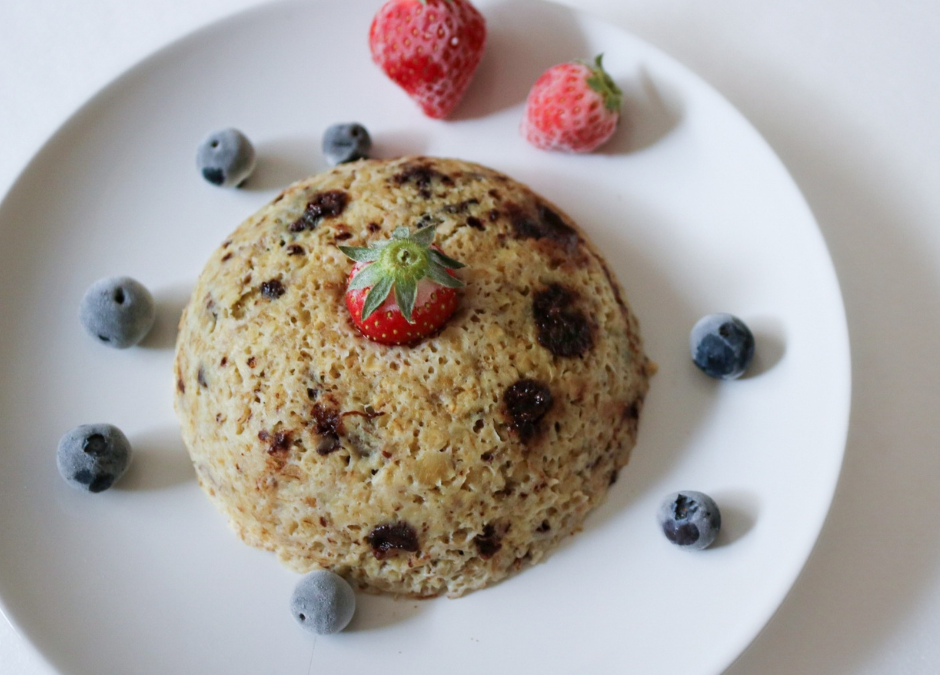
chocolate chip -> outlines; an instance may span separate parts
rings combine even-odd
[[[413,183],[418,189],[419,195],[428,200],[431,196],[430,188],[434,180],[439,180],[442,184],[449,185],[453,185],[453,181],[450,177],[439,172],[426,164],[412,164],[407,166],[400,172],[392,177],[392,181],[399,186],[409,183]]]
[[[480,199],[472,198],[455,204],[450,204],[443,207],[443,211],[450,214],[468,214],[470,205],[478,205]]]
[[[289,226],[290,232],[299,232],[305,230],[312,230],[316,228],[322,219],[335,217],[343,213],[349,201],[347,193],[341,190],[332,190],[319,193],[308,203],[304,212],[296,221]]]
[[[488,213],[488,217],[490,222],[495,222],[499,219],[500,214],[499,210],[495,209],[491,209]]]
[[[376,559],[381,560],[399,551],[416,552],[420,549],[417,534],[414,528],[406,522],[400,521],[393,523],[383,524],[375,527],[365,539],[370,546]]]
[[[247,359],[247,364],[249,368],[254,368],[256,364],[256,357],[252,356]]]
[[[482,221],[478,218],[471,216],[467,218],[466,223],[469,227],[482,231],[484,230],[484,226]]]
[[[500,537],[493,525],[487,524],[484,528],[483,533],[475,536],[473,541],[477,548],[481,557],[485,559],[489,559],[499,551],[502,546]]]
[[[538,332],[538,342],[557,356],[568,357],[581,355],[593,347],[593,337],[590,324],[583,312],[573,306],[576,298],[574,293],[560,284],[554,284],[536,293],[533,298],[533,313]]]
[[[226,262],[229,260],[233,257],[233,253],[232,252],[228,252],[221,258],[221,262]]]
[[[521,379],[509,387],[504,394],[504,400],[512,428],[516,431],[523,442],[530,440],[535,434],[538,422],[549,412],[553,405],[553,398],[550,390],[544,383],[531,379]]]
[[[326,434],[321,438],[316,447],[316,451],[319,455],[326,456],[341,448],[341,440],[336,434]]]
[[[277,279],[272,279],[262,283],[260,286],[261,294],[266,298],[272,300],[280,298],[284,294],[286,290],[282,283]]]
[[[316,402],[312,409],[316,432],[322,437],[317,447],[317,453],[324,456],[333,452],[341,447],[340,436],[343,432],[341,415],[337,409]]]
[[[511,204],[506,207],[516,237],[521,238],[541,239],[545,238],[560,244],[570,252],[574,251],[580,241],[580,237],[574,229],[565,223],[558,213],[543,204],[539,205],[535,214],[515,204]]]
[[[268,454],[271,455],[281,452],[287,452],[288,448],[290,448],[290,437],[291,435],[289,431],[277,431],[271,439],[271,444],[268,448]]]
[[[289,256],[300,255],[304,255],[305,251],[303,247],[299,245],[294,244],[287,246],[287,252]]]
[[[374,233],[378,232],[381,228],[379,224],[374,222],[370,222],[367,227],[367,228],[370,233]]]

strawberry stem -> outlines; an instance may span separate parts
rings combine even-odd
[[[584,65],[588,67],[591,73],[586,82],[592,89],[600,94],[604,101],[604,105],[609,111],[616,112],[620,110],[622,102],[622,91],[604,69],[602,64],[603,52],[595,58],[594,65],[584,62]]]
[[[407,323],[414,323],[412,316],[419,281],[428,278],[439,285],[451,288],[463,287],[463,282],[449,274],[447,270],[460,268],[465,265],[431,248],[436,233],[436,225],[419,229],[412,235],[407,227],[396,228],[391,239],[374,244],[370,247],[338,247],[346,256],[357,262],[365,264],[349,282],[348,290],[361,290],[369,287],[363,306],[360,321],[364,321],[382,305],[394,289],[396,303]]]

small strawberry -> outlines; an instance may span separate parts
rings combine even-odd
[[[597,55],[594,65],[578,61],[553,66],[544,72],[535,83],[529,93],[520,131],[529,142],[541,149],[581,153],[590,152],[608,140],[615,131],[620,117],[622,92],[602,66],[602,55]]]
[[[356,326],[364,336],[379,343],[392,345],[411,344],[439,330],[456,309],[458,300],[456,289],[464,285],[450,270],[462,268],[463,264],[446,256],[433,242],[436,226],[431,225],[410,234],[408,227],[399,227],[393,233],[391,239],[374,244],[370,247],[339,247],[342,252],[356,262],[349,275],[345,299],[347,307]]]
[[[389,0],[376,14],[370,29],[369,42],[374,62],[415,100],[430,118],[444,118],[452,111],[464,93],[483,54],[486,38],[486,29],[484,17],[466,0]]]

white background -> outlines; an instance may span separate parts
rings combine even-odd
[[[937,504],[940,500],[940,256],[940,3],[929,0],[710,0],[567,0],[566,4],[593,11],[667,51],[709,81],[748,117],[785,162],[816,214],[834,260],[846,302],[853,354],[853,410],[844,470],[830,517],[807,567],[780,611],[727,675],[789,675],[797,673],[914,675],[940,672],[940,536]],[[224,15],[260,2],[249,0],[0,0],[0,193],[4,193],[38,147],[74,109],[120,72],[166,42]],[[4,621],[0,621],[0,675],[47,675],[47,671]]]

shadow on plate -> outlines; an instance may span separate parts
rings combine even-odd
[[[545,70],[555,64],[576,59],[594,57],[586,52],[587,44],[580,32],[572,29],[577,25],[575,12],[569,8],[551,4],[539,4],[535,12],[531,1],[508,0],[487,8],[486,16],[488,33],[486,51],[463,99],[449,119],[457,121],[484,117],[524,102],[532,85]],[[537,41],[530,38],[539,35]]]
[[[259,142],[256,148],[257,163],[254,172],[239,188],[249,191],[266,191],[283,189],[292,183],[323,171],[329,167],[322,155],[321,138],[317,135],[300,137],[282,138]]]
[[[387,626],[400,624],[414,617],[429,608],[430,604],[426,601],[407,598],[397,598],[361,593],[357,593],[357,608],[353,619],[346,630],[352,632],[376,630]]]
[[[720,508],[722,523],[720,533],[710,548],[718,548],[733,544],[748,534],[756,523],[760,509],[760,498],[752,492],[736,490],[725,490],[712,493],[711,495]]]
[[[196,476],[192,463],[183,443],[177,427],[166,427],[134,435],[130,440],[134,453],[131,465],[123,478],[114,488],[127,491],[150,491],[174,487],[195,480]]]
[[[139,346],[147,349],[164,350],[174,349],[175,345],[179,323],[182,313],[189,300],[194,284],[190,282],[185,284],[178,284],[157,290],[153,292],[156,309],[156,318],[152,329]]]
[[[369,156],[379,159],[390,159],[410,155],[420,155],[425,154],[429,145],[427,135],[418,133],[413,129],[402,128],[389,131],[377,132],[372,135],[373,146]]]
[[[782,323],[777,319],[770,317],[752,317],[747,320],[748,325],[754,335],[755,341],[755,348],[754,357],[748,370],[740,379],[749,379],[757,377],[773,368],[784,358],[786,350],[785,332]]]
[[[597,150],[598,154],[611,155],[624,154],[638,152],[654,145],[659,142],[681,123],[684,115],[684,106],[678,94],[666,82],[654,79],[642,64],[634,77],[628,80],[622,79],[617,83],[623,91],[623,105],[620,125],[610,141]]]

